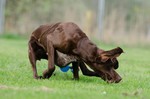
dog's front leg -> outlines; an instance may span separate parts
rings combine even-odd
[[[73,71],[73,75],[74,79],[73,77],[74,80],[79,80],[79,67],[78,69],[79,63],[77,62],[72,62]]]
[[[84,63],[85,62],[80,62],[79,65],[81,70],[83,74],[83,75],[90,76],[94,76],[99,77],[99,76],[96,72],[92,71],[89,70]]]
[[[52,43],[50,42],[52,41],[47,41],[47,46],[48,60],[48,69],[43,72],[43,78],[50,78],[53,73],[55,69],[54,62],[54,48]]]

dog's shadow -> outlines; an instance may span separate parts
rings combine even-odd
[[[92,77],[84,76],[80,71],[79,76],[79,80],[77,80],[73,79],[73,75],[72,72],[64,72],[66,73],[59,71],[55,71],[53,75],[52,74],[52,78],[53,80],[57,80],[61,81],[59,80],[64,81],[72,81],[86,83],[106,83],[100,78],[96,77]]]

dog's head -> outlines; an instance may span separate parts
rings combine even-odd
[[[123,53],[123,50],[119,47],[116,48],[108,51],[102,51],[99,53],[97,54],[99,54],[97,58],[96,56],[96,63],[95,61],[93,70],[98,73],[99,76],[104,80],[110,83],[116,83],[120,82],[122,78],[120,76],[115,70],[116,69],[119,67],[119,63],[117,59],[118,56],[122,53]]]

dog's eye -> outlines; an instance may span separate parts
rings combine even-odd
[[[114,64],[114,69],[117,69],[119,66],[119,64],[117,60],[116,61]]]
[[[114,63],[118,60],[116,58],[112,58],[111,61],[112,62]]]

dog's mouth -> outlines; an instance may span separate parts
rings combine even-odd
[[[110,74],[106,73],[99,72],[99,75],[101,78],[102,79],[108,83],[119,83],[122,79],[120,76],[113,78]]]

